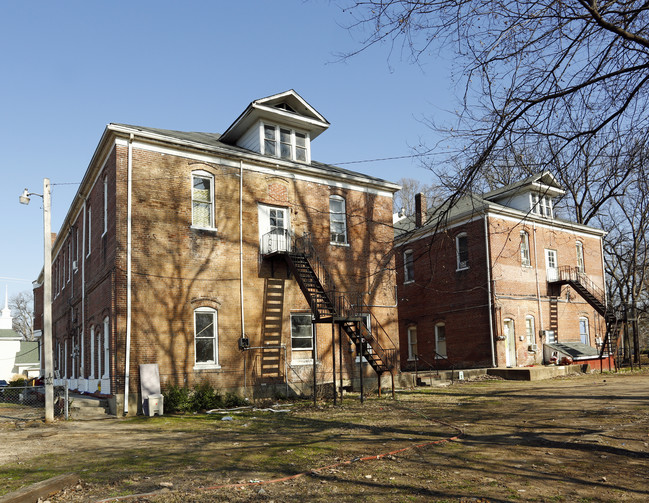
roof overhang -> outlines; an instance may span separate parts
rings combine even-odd
[[[317,137],[329,127],[330,123],[318,112],[293,90],[284,92],[251,102],[241,115],[228,128],[219,139],[225,143],[235,144],[237,140],[257,122],[263,120],[288,126],[308,132],[311,140]],[[277,108],[282,104],[288,105],[293,111]]]

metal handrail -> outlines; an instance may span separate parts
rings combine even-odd
[[[363,301],[362,295],[356,294],[357,303],[350,302],[348,295],[337,289],[332,277],[324,263],[319,257],[313,244],[311,233],[303,233],[302,236],[297,236],[288,229],[275,229],[262,236],[262,255],[284,252],[304,254],[321,285],[326,296],[331,304],[337,316],[344,318],[354,317],[363,314],[369,314],[374,321],[373,325],[377,327],[382,331],[393,346],[393,348],[383,348],[376,337],[368,331],[370,337],[365,339],[374,341],[372,349],[386,365],[390,365],[390,369],[396,366],[396,346],[385,329]],[[311,308],[313,312],[318,310],[317,301],[313,298]],[[359,305],[364,311],[358,311]]]

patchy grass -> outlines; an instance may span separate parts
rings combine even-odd
[[[277,501],[348,501],[386,499],[393,501],[593,501],[649,501],[645,477],[649,470],[649,399],[645,393],[647,374],[589,375],[538,382],[485,381],[473,384],[464,382],[447,388],[417,389],[398,393],[398,399],[368,399],[364,405],[349,397],[343,405],[296,403],[288,414],[249,410],[228,414],[233,419],[225,422],[222,415],[195,414],[89,422],[59,423],[53,427],[19,431],[6,428],[2,432],[4,449],[17,454],[3,458],[0,468],[0,494],[65,472],[79,473],[82,483],[77,489],[54,496],[52,502],[91,501],[106,497],[151,492],[173,484],[172,490],[147,500],[161,502],[255,501],[262,498]],[[219,488],[215,486],[281,478],[301,473],[305,476],[272,484]],[[403,449],[407,450],[366,462],[349,462],[357,458],[386,454]],[[466,435],[458,441],[426,445],[456,435],[459,427]],[[39,448],[29,456],[27,450],[36,441]]]

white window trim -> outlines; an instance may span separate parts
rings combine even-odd
[[[108,180],[106,174],[103,179],[103,226],[102,237],[107,234],[108,216]]]
[[[439,322],[435,324],[434,334],[435,336],[435,359],[443,359],[448,358],[448,351],[447,342],[446,329],[445,322]],[[444,337],[445,353],[443,354],[438,351],[439,347],[438,328],[444,326]]]
[[[456,248],[456,264],[457,268],[456,271],[461,271],[470,269],[470,261],[468,255],[468,235],[465,231],[456,236],[455,240]],[[467,259],[465,264],[462,263],[460,259],[460,250],[459,243],[461,238],[466,238],[467,255]]]
[[[290,313],[291,324],[290,326],[291,331],[290,335],[291,339],[291,350],[298,352],[304,352],[308,351],[311,352],[313,351],[314,335],[314,330],[313,323],[311,323],[311,337],[310,339],[311,343],[311,347],[307,348],[293,348],[292,340],[293,338],[293,329],[292,318],[295,316],[302,316],[311,318],[312,316],[310,312],[297,312],[293,313]],[[312,359],[308,359],[311,361],[312,363]]]
[[[215,224],[215,178],[213,174],[203,170],[196,170],[191,172],[190,180],[191,208],[191,228],[210,231],[214,232],[218,230]],[[194,224],[194,177],[208,178],[210,181],[210,217],[211,225],[206,227]]]
[[[585,272],[585,268],[584,249],[583,244],[582,242],[578,240],[575,245],[576,246],[577,264],[577,268],[579,272]]]
[[[194,340],[194,369],[219,369],[222,367],[219,363],[219,344],[218,321],[218,310],[208,307],[198,307],[193,312]],[[205,312],[213,314],[213,323],[214,327],[213,331],[214,335],[214,362],[196,362],[196,313],[202,313],[200,312],[206,313]]]
[[[408,249],[403,252],[404,279],[404,284],[414,283],[415,279],[414,268],[414,254],[412,249]],[[408,267],[408,258],[410,258],[410,262],[412,266],[412,274],[409,278]]]
[[[91,254],[91,250],[92,224],[91,219],[92,215],[91,210],[91,206],[88,206],[86,211],[87,239],[87,244],[88,248],[86,257],[89,257]]]
[[[585,320],[586,335],[588,338],[588,343],[590,343],[590,327],[589,318],[585,316],[580,316],[579,319],[579,328],[580,342],[582,342],[582,338],[581,325],[582,320]]]
[[[411,333],[414,329],[415,338],[417,338],[417,327],[416,325],[412,325],[407,327],[407,333],[408,355],[408,361],[414,361],[418,359],[418,355],[413,355],[412,352],[412,346]],[[418,341],[415,343],[418,344]]]
[[[542,195],[531,191],[530,196],[530,209],[531,213],[539,216],[552,219],[553,217],[553,206],[552,199],[546,195]]]
[[[530,315],[526,315],[525,318],[525,322],[526,340],[528,345],[531,345],[536,344],[535,320],[534,316]],[[531,332],[532,340],[530,341],[528,332],[527,327],[528,329],[528,321],[531,320]]]
[[[110,356],[109,345],[109,318],[105,317],[103,321],[103,333],[104,339],[103,341],[104,345],[103,349],[104,355],[104,371],[101,379],[105,379],[109,378],[109,360]]]
[[[529,239],[529,233],[526,231],[521,231],[520,234],[521,239],[520,242],[521,250],[520,254],[521,258],[521,267],[532,268],[531,261],[531,255]],[[526,258],[525,256],[524,251],[526,251]]]
[[[260,121],[259,130],[260,152],[264,155],[275,158],[296,162],[311,164],[310,134],[306,131],[296,130],[290,127],[272,123]],[[291,134],[291,157],[287,158],[281,157],[281,138],[280,129],[290,130]],[[274,128],[275,132],[275,154],[266,154],[265,149],[265,127]],[[305,160],[297,160],[296,155],[296,133],[303,134],[305,137]]]
[[[347,225],[347,220],[346,201],[344,197],[337,195],[331,195],[329,199],[330,211],[329,210],[330,218],[330,244],[336,246],[349,246],[348,232]],[[333,221],[332,216],[335,215],[342,215],[343,230],[344,242],[331,241],[331,230]],[[342,213],[336,213],[332,212],[331,207],[331,200],[342,202]]]
[[[88,376],[91,380],[95,378],[95,340],[94,342],[95,336],[95,327],[91,325],[90,330],[90,356],[91,362],[90,369],[90,375]]]

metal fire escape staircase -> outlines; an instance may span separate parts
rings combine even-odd
[[[337,290],[332,278],[323,263],[318,257],[312,244],[309,233],[297,238],[284,229],[278,229],[262,236],[262,256],[281,256],[294,276],[309,305],[315,323],[334,323],[338,324],[368,363],[379,376],[396,368],[397,348],[384,348],[374,334],[382,330],[388,340],[392,342],[387,333],[371,313],[370,309],[359,300],[353,303],[349,299],[349,295]],[[372,316],[374,330],[369,331],[363,320],[366,315]]]
[[[621,324],[626,321],[625,312],[615,308],[611,304],[607,302],[605,292],[598,286],[583,272],[578,267],[562,266],[558,271],[556,278],[547,281],[549,284],[555,286],[569,285],[605,319],[606,327],[606,332],[600,352],[600,359],[607,350],[609,355],[617,355],[619,347],[619,333]]]

